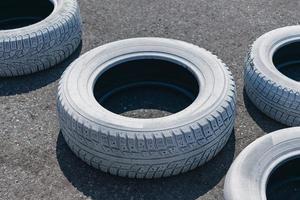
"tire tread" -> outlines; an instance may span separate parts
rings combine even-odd
[[[213,158],[226,144],[233,130],[235,115],[236,93],[235,85],[232,76],[227,67],[223,64],[225,68],[225,73],[229,81],[229,85],[224,99],[217,109],[204,118],[196,119],[188,124],[175,128],[149,132],[134,132],[134,134],[111,127],[107,127],[101,124],[90,126],[83,122],[88,120],[79,115],[68,103],[63,93],[63,76],[59,84],[57,107],[63,136],[73,152],[88,164],[105,172],[116,175],[133,178],[154,178],[165,177],[185,172],[195,168],[203,164]],[[84,130],[89,130],[89,134],[83,134]],[[92,131],[95,136],[90,136]],[[84,154],[79,152],[79,148]]]
[[[254,59],[252,55],[252,46],[246,57],[244,76],[245,90],[249,98],[257,108],[271,118],[289,126],[300,126],[300,96],[298,92],[288,88],[279,85],[275,82],[270,79],[266,76],[262,74],[254,62]]]
[[[80,44],[81,40],[81,22],[78,3],[75,0],[71,0],[72,4],[68,7],[69,11],[58,15],[56,22],[50,23],[50,27],[41,26],[36,30],[28,34],[19,33],[19,35],[11,35],[6,33],[0,34],[0,77],[7,77],[24,75],[47,69],[61,62],[72,54]],[[60,26],[64,26],[64,33],[57,35],[61,30]],[[60,55],[56,52],[63,52],[63,56]]]

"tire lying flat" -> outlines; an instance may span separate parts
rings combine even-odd
[[[299,157],[300,155],[300,127],[295,127],[293,128],[288,128],[273,132],[258,139],[245,148],[237,157],[231,166],[225,178],[224,193],[225,200],[267,200],[266,191],[266,186],[271,173],[282,163],[292,158]]]
[[[77,4],[76,0],[48,0],[54,4],[54,9],[50,15],[44,19],[31,25],[14,29],[0,30],[0,76],[5,77],[16,76],[28,74],[43,70],[58,64],[72,54],[81,42],[81,22],[78,4]]]
[[[62,76],[59,86],[57,106],[61,128],[64,137],[73,152],[88,164],[111,174],[134,178],[155,178],[175,175],[193,169],[214,157],[225,145],[232,132],[235,116],[235,85],[231,74],[223,63],[213,55],[205,50],[198,47],[181,41],[159,38],[137,38],[114,42],[101,46],[87,53],[72,63]],[[171,62],[180,63],[194,74],[199,83],[199,93],[195,101],[182,111],[166,117],[150,119],[139,119],[126,117],[112,113],[102,107],[96,100],[93,94],[94,83],[100,74],[117,63],[133,60],[143,59],[143,58],[167,60]]]
[[[245,90],[251,101],[263,112],[270,117],[284,124],[291,126],[300,126],[300,83],[286,76],[279,71],[274,64],[274,54],[285,46],[292,43],[299,43],[300,31],[300,26],[291,26],[274,30],[263,35],[254,42],[246,60],[246,65],[244,74]],[[290,60],[285,59],[289,57],[286,55],[281,58],[282,62],[276,64],[283,66],[291,63],[300,64],[299,49],[293,51]]]

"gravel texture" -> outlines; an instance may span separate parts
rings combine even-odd
[[[263,33],[282,26],[298,24],[300,16],[300,2],[296,0],[279,1],[253,0],[244,1],[236,0],[216,0],[212,1],[202,0],[152,0],[79,0],[84,28],[82,47],[67,61],[49,70],[28,76],[13,78],[0,78],[0,199],[152,199],[183,199],[187,200],[196,199],[206,200],[223,199],[223,189],[224,177],[235,156],[252,141],[265,134],[285,127],[260,113],[248,99],[243,88],[243,62],[249,45],[259,36]],[[120,39],[147,36],[167,37],[187,41],[205,48],[213,52],[227,64],[233,73],[237,84],[238,97],[237,118],[234,133],[223,151],[215,158],[205,165],[191,172],[174,177],[154,180],[135,180],[116,177],[103,173],[90,167],[75,157],[66,144],[59,129],[56,111],[56,95],[58,79],[68,64],[80,54],[105,43]]]

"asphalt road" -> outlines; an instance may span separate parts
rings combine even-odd
[[[28,76],[13,78],[0,78],[0,199],[165,199],[182,199],[189,200],[198,198],[204,200],[223,199],[222,194],[224,177],[235,156],[250,143],[260,136],[284,127],[265,116],[257,110],[245,95],[243,87],[243,61],[249,45],[259,36],[263,33],[282,26],[298,24],[300,17],[300,2],[296,0],[249,0],[245,1],[237,0],[151,0],[79,0],[84,28],[82,47],[67,61],[49,70]],[[121,39],[142,36],[150,36],[165,37],[183,40],[203,47],[213,52],[227,64],[233,73],[236,81],[238,94],[237,118],[234,133],[223,151],[215,158],[205,165],[191,172],[174,177],[154,180],[132,180],[111,176],[94,169],[85,164],[74,155],[67,146],[59,129],[56,111],[56,95],[58,79],[69,63],[80,54],[105,43]]]

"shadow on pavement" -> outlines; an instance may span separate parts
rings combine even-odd
[[[82,46],[82,41],[80,44],[73,54],[66,59],[66,60],[55,66],[50,68],[43,71],[37,72],[36,73],[22,76],[14,77],[0,78],[0,96],[7,96],[29,92],[38,89],[47,85],[59,79],[64,71],[68,66],[70,64],[77,58],[78,58],[81,52]]]
[[[270,118],[259,110],[251,101],[247,95],[247,94],[244,88],[243,92],[244,102],[246,108],[248,112],[251,117],[262,130],[268,133],[275,131],[280,129],[287,128],[287,126],[276,121]]]
[[[171,200],[175,199],[193,200],[205,194],[220,182],[225,175],[233,160],[235,148],[235,141],[234,130],[228,142],[222,151],[218,155],[205,165],[187,173],[167,178],[148,180],[129,179],[115,176],[104,173],[86,164],[74,155],[68,147],[61,132],[60,132],[58,136],[56,152],[59,165],[66,178],[80,191],[85,195],[93,199],[142,199],[149,200],[158,199]]]

